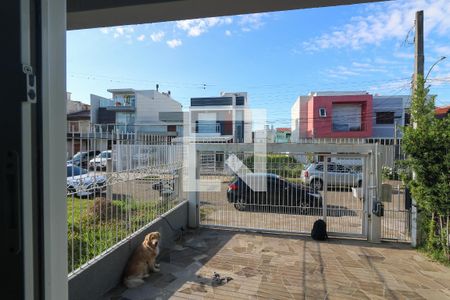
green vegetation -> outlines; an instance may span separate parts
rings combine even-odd
[[[280,154],[268,154],[266,157],[266,164],[267,172],[276,174],[286,178],[299,178],[304,167],[303,164],[299,163],[294,157],[288,155]],[[255,160],[254,156],[250,156],[244,160],[245,165],[252,171],[254,171],[254,164]]]
[[[174,207],[175,203],[172,201],[168,201],[162,205],[159,200],[149,201],[145,202],[137,200],[117,200],[111,201],[104,198],[89,199],[67,198],[68,222],[68,262],[69,272],[76,269],[88,261],[101,253],[143,226],[153,220],[159,215]]]
[[[417,204],[419,212],[419,222],[420,234],[419,239],[420,247],[436,260],[450,262],[449,226],[450,202],[450,118],[437,119],[434,114],[435,97],[428,96],[429,89],[425,87],[425,80],[420,77],[412,100],[411,109],[411,121],[416,124],[415,128],[409,126],[404,128],[403,148],[408,155],[407,159],[403,164],[411,172],[404,172],[403,180],[407,183]],[[410,175],[413,170],[417,176],[413,179]]]

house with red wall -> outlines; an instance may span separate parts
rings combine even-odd
[[[372,116],[373,96],[365,92],[312,92],[307,96],[300,96],[291,108],[292,132],[292,140],[297,141],[302,138],[367,138],[372,136]]]

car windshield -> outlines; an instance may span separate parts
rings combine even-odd
[[[78,167],[79,166],[69,165],[71,166],[67,166],[67,177],[77,176],[79,175],[86,174],[87,172],[86,170]]]
[[[83,154],[82,152],[79,152],[73,156],[72,159],[73,160],[80,160]]]
[[[96,157],[103,158],[110,158],[111,155],[110,152],[102,152],[101,154]]]

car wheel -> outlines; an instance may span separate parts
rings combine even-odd
[[[322,180],[318,179],[314,179],[311,183],[312,188],[315,190],[322,190],[323,188],[323,184]]]
[[[245,211],[247,207],[247,206],[243,200],[244,199],[240,198],[238,200],[237,198],[234,204],[234,206],[237,210],[241,211]]]

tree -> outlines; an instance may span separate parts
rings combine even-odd
[[[405,165],[416,174],[415,178],[408,178],[408,185],[420,211],[420,229],[423,234],[422,244],[429,251],[440,257],[445,257],[446,261],[450,261],[449,248],[450,184],[450,118],[437,119],[434,114],[435,96],[428,96],[429,90],[425,85],[425,80],[421,76],[417,81],[417,86],[414,92],[411,105],[411,122],[415,125],[404,127],[403,148],[408,156]]]

